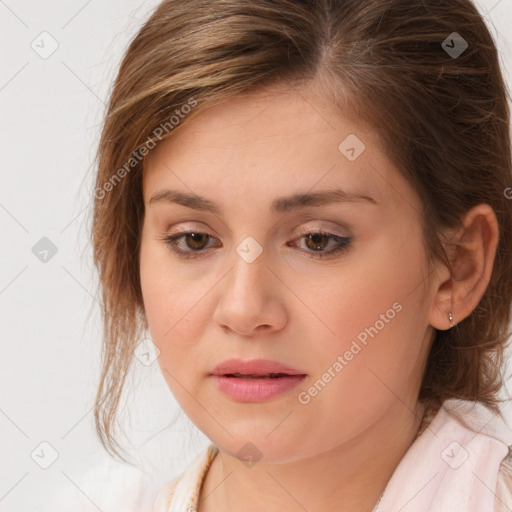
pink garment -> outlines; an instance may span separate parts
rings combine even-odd
[[[443,405],[421,436],[413,443],[395,470],[385,490],[377,512],[488,512],[495,511],[495,503],[499,468],[505,457],[510,456],[509,447],[512,443],[512,431],[505,422],[480,403],[452,400],[448,400]],[[512,503],[510,493],[499,498],[505,503],[498,503],[500,508],[512,510]],[[505,479],[511,476],[504,473],[499,477]],[[512,487],[510,479],[507,486]]]
[[[422,434],[417,437],[396,468],[375,511],[382,512],[512,512],[512,451],[508,449],[512,442],[512,431],[507,423],[481,403],[447,399]],[[219,450],[212,443],[208,448],[198,455],[181,475],[168,482],[159,492],[155,502],[153,512],[191,512],[196,510],[200,488],[208,469]]]

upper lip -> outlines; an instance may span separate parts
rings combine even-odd
[[[219,364],[212,370],[211,374],[220,376],[223,375],[233,374],[252,375],[264,375],[272,373],[282,373],[290,375],[305,375],[305,373],[275,361],[262,359],[256,359],[245,361],[238,359],[230,359],[224,361]]]

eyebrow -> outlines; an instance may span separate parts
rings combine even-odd
[[[338,202],[367,202],[371,204],[377,205],[378,203],[375,199],[363,193],[355,191],[346,191],[338,188],[335,189],[311,193],[304,192],[278,198],[273,201],[271,205],[271,211],[276,214],[285,213],[290,211],[313,206],[320,206]],[[148,204],[153,204],[162,201],[179,204],[189,208],[201,211],[206,211],[217,215],[221,215],[221,208],[214,202],[201,196],[194,194],[190,194],[168,189],[157,191],[150,199]]]

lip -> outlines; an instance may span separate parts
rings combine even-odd
[[[230,359],[222,362],[214,368],[211,374],[219,376],[238,373],[245,375],[263,375],[271,373],[284,373],[290,375],[305,375],[305,373],[301,371],[282,364],[276,361],[261,359],[256,359],[245,361],[238,359]]]
[[[276,397],[297,386],[306,377],[305,373],[275,361],[260,359],[245,361],[238,359],[229,359],[216,366],[210,375],[215,381],[219,390],[235,401],[253,403],[266,401]],[[273,378],[263,376],[269,374],[284,374]]]

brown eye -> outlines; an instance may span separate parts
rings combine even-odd
[[[330,236],[322,233],[315,233],[313,234],[306,235],[305,243],[308,248],[314,251],[324,250],[331,238]]]
[[[209,235],[202,233],[188,233],[185,235],[185,243],[190,249],[197,250],[203,249],[207,244],[209,240]]]
[[[304,252],[313,258],[321,258],[334,257],[337,253],[348,250],[353,239],[349,237],[343,237],[326,232],[320,231],[304,233],[299,239],[303,243],[293,243],[292,246],[303,246],[302,251]]]
[[[185,258],[193,258],[201,256],[205,252],[210,241],[214,238],[206,233],[196,232],[181,232],[174,235],[166,236],[163,239],[169,248],[175,253]]]

